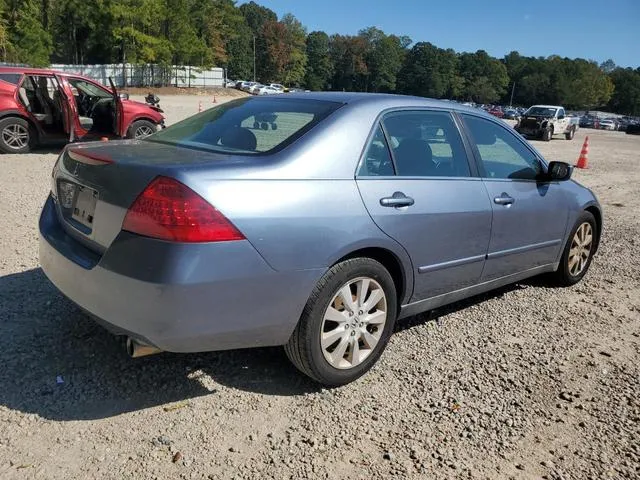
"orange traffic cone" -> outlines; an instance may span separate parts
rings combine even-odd
[[[588,151],[589,147],[588,143],[589,139],[588,135],[585,139],[585,140],[576,165],[575,166],[576,168],[585,169],[589,168],[588,165]]]
[[[202,112],[202,101],[199,101],[198,110],[198,112]]]

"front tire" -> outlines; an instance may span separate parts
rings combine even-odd
[[[378,262],[369,258],[352,258],[335,265],[324,274],[314,289],[305,307],[301,317],[285,349],[288,358],[299,370],[317,382],[329,387],[339,386],[352,382],[368,371],[380,357],[392,333],[397,314],[397,296],[394,282],[388,271]]]
[[[542,136],[542,140],[546,142],[550,141],[552,138],[553,133],[551,129],[549,128],[547,128],[543,131]]]
[[[150,135],[157,131],[157,127],[154,123],[147,120],[139,120],[132,123],[127,133],[127,138],[132,139],[140,139]]]
[[[31,149],[36,137],[30,124],[24,119],[16,117],[9,117],[0,121],[0,151],[6,153],[15,154],[28,153]]]
[[[558,268],[554,275],[555,284],[564,287],[571,286],[579,282],[586,274],[590,266],[598,242],[599,234],[594,216],[589,211],[583,211],[578,218],[569,236]]]

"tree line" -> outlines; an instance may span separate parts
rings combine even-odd
[[[561,104],[574,109],[606,108],[619,113],[640,115],[640,69],[618,67],[610,60],[599,65],[595,61],[558,57],[525,57],[514,51],[499,60],[484,51],[462,52],[440,48],[428,42],[414,42],[407,36],[389,35],[375,27],[364,28],[356,35],[327,34],[321,31],[309,32],[291,13],[278,18],[275,12],[252,1],[241,5],[232,0],[0,0],[0,58],[5,62],[44,66],[54,63],[89,64],[116,63],[151,63],[226,68],[229,78],[251,80],[254,76],[262,82],[275,82],[317,90],[335,90],[401,93],[482,103],[502,103],[526,106],[535,103]]]

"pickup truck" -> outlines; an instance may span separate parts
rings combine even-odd
[[[554,135],[564,135],[567,140],[572,140],[578,127],[577,123],[566,116],[565,110],[562,106],[540,105],[534,105],[522,114],[522,117],[514,127],[517,132],[526,137],[538,138],[544,141],[550,141]]]

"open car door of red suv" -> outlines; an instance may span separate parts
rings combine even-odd
[[[125,137],[126,133],[124,123],[123,107],[122,100],[118,94],[117,90],[111,77],[109,77],[109,81],[111,88],[114,100],[114,131],[118,133],[121,137]]]

